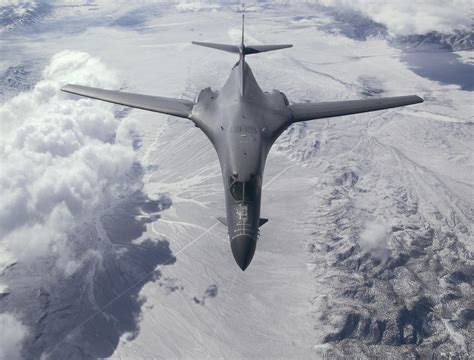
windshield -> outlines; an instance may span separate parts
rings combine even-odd
[[[238,181],[231,177],[229,179],[230,188],[230,192],[232,196],[235,201],[244,201],[249,202],[255,200],[257,192],[257,182],[255,177],[245,182]]]
[[[244,187],[244,183],[242,182],[237,181],[233,182],[230,188],[230,191],[233,198],[237,201],[243,201]]]

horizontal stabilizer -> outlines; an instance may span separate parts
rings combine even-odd
[[[217,220],[223,224],[223,225],[228,226],[227,223],[227,218],[225,217],[217,217]]]
[[[259,227],[260,227],[269,221],[267,220],[269,219],[264,218],[260,218],[259,221]]]
[[[118,91],[101,89],[92,87],[68,84],[62,87],[62,91],[91,98],[122,105],[155,112],[167,114],[179,117],[188,118],[191,114],[194,103],[190,101],[182,99],[177,99],[153,96],[130,93]]]
[[[303,121],[340,116],[367,112],[380,110],[403,106],[420,103],[422,103],[423,99],[415,95],[408,96],[391,97],[379,98],[375,98],[358,100],[342,101],[329,102],[292,104],[289,107],[293,117],[293,122]]]
[[[228,52],[232,53],[236,53],[239,54],[240,50],[238,46],[225,44],[212,43],[202,42],[193,41],[192,44],[211,48]]]
[[[246,55],[254,54],[276,50],[288,48],[294,46],[290,44],[284,44],[282,45],[243,45],[243,54]],[[228,52],[240,54],[242,48],[238,46],[232,45],[215,43],[199,42],[193,41],[192,44],[211,48]]]
[[[246,55],[260,53],[265,52],[282,49],[289,48],[290,48],[294,45],[288,44],[284,44],[282,45],[251,45],[245,46],[245,50],[244,51]]]

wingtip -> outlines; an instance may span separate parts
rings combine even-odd
[[[72,88],[75,85],[71,84],[67,84],[63,86],[62,86],[60,90],[64,92],[70,92]]]
[[[409,100],[411,104],[423,103],[424,101],[424,99],[417,95],[409,95],[405,97]]]

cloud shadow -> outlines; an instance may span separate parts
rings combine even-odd
[[[94,359],[112,356],[123,334],[131,338],[138,336],[141,310],[145,300],[139,294],[144,285],[161,277],[159,269],[155,270],[157,266],[174,264],[176,260],[169,247],[168,241],[142,238],[147,224],[157,220],[161,211],[170,207],[173,201],[167,196],[162,194],[157,200],[152,200],[140,191],[102,211],[102,215],[80,226],[75,233],[72,240],[75,259],[82,259],[81,268],[72,275],[68,277],[55,266],[53,260],[46,258],[30,267],[14,264],[3,275],[9,284],[9,294],[0,299],[0,312],[20,312],[23,316],[22,322],[29,328],[29,336],[24,344],[23,357],[27,359],[48,355],[48,359]]]

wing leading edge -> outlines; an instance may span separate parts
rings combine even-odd
[[[98,88],[69,84],[62,87],[62,91],[91,98],[126,106],[175,116],[184,118],[188,118],[191,114],[194,103],[190,101],[182,99],[177,99],[153,96],[130,93],[118,91],[100,89]]]
[[[373,99],[368,99],[344,101],[313,103],[299,103],[290,105],[289,108],[293,117],[293,122],[296,122],[310,120],[333,117],[366,112],[374,111],[391,108],[414,104],[423,102],[423,99],[415,95],[411,95],[409,96],[389,97]]]

